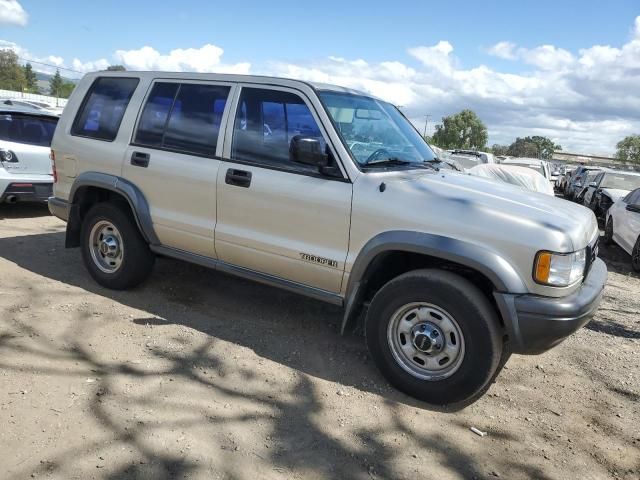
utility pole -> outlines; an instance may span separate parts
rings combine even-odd
[[[425,125],[424,129],[423,138],[427,139],[426,138],[427,134],[428,121],[431,116],[432,115],[425,115]]]

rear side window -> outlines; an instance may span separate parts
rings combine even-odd
[[[178,151],[184,153],[211,156],[215,155],[223,114],[230,89],[230,87],[217,85],[165,83],[160,82],[154,85],[142,112],[134,140],[135,144]]]
[[[71,130],[72,135],[81,136],[110,141],[114,140],[118,132],[119,127],[129,102],[139,82],[136,78],[101,77],[96,79],[89,90],[77,115]]]
[[[50,147],[52,139],[58,120],[57,118],[23,114],[0,114],[0,139],[5,141],[38,146]]]

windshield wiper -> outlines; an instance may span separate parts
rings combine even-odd
[[[403,160],[396,157],[392,157],[390,158],[373,160],[364,164],[363,167],[376,167],[397,166],[401,166],[410,165],[422,168],[428,167],[437,171],[439,170],[437,167],[431,164],[423,162],[422,163]]]
[[[440,163],[444,163],[452,167],[455,171],[460,171],[460,169],[456,164],[449,161],[443,160],[439,158],[434,158],[429,160],[425,160],[424,163],[433,167],[436,168],[433,164]]]

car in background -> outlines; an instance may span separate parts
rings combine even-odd
[[[527,158],[512,158],[502,161],[501,165],[507,165],[518,166],[528,168],[538,172],[548,181],[551,183],[551,174],[549,164],[547,161],[541,159]]]
[[[500,164],[481,164],[467,170],[468,174],[484,178],[488,178],[492,180],[517,186],[526,190],[532,191],[554,196],[554,192],[553,188],[547,180],[537,171],[533,169],[514,165]]]
[[[604,240],[605,244],[617,243],[623,250],[631,255],[631,263],[632,267],[636,272],[640,272],[640,187],[629,193],[624,197],[615,202],[607,212]]]
[[[607,211],[616,201],[625,196],[631,191],[640,188],[640,173],[631,172],[609,171],[604,171],[595,176],[593,181],[589,183],[587,191],[584,196],[583,204],[593,210],[597,217],[605,217]]]
[[[52,106],[44,102],[29,100],[21,100],[10,98],[0,99],[0,108],[13,108],[21,110],[40,111],[47,113],[58,115],[62,114],[63,108],[59,107]]]
[[[59,117],[42,111],[12,108],[5,109],[0,106],[0,203],[33,202],[46,202],[51,194],[54,179],[50,157],[50,145]]]
[[[566,186],[574,170],[575,169],[571,169],[565,168],[565,170],[559,178],[557,182],[556,183],[556,188],[559,192],[563,192],[564,193]]]
[[[449,159],[455,162],[465,170],[467,170],[481,164],[496,163],[495,157],[492,153],[469,150],[462,150],[459,149],[455,150],[448,150]]]
[[[585,175],[580,183],[580,187],[575,190],[574,200],[576,203],[583,204],[585,196],[589,188],[589,185],[593,183],[595,179],[603,170],[590,170]]]
[[[563,192],[566,199],[573,200],[578,193],[582,190],[584,177],[586,176],[588,171],[601,170],[601,167],[591,166],[587,166],[581,165],[575,169],[568,181]]]

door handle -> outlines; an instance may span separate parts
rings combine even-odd
[[[148,167],[150,159],[150,155],[147,153],[135,151],[132,154],[130,161],[131,165],[144,168]]]
[[[247,188],[250,186],[252,174],[248,171],[233,169],[228,169],[226,173],[225,179],[225,183],[231,185]]]

